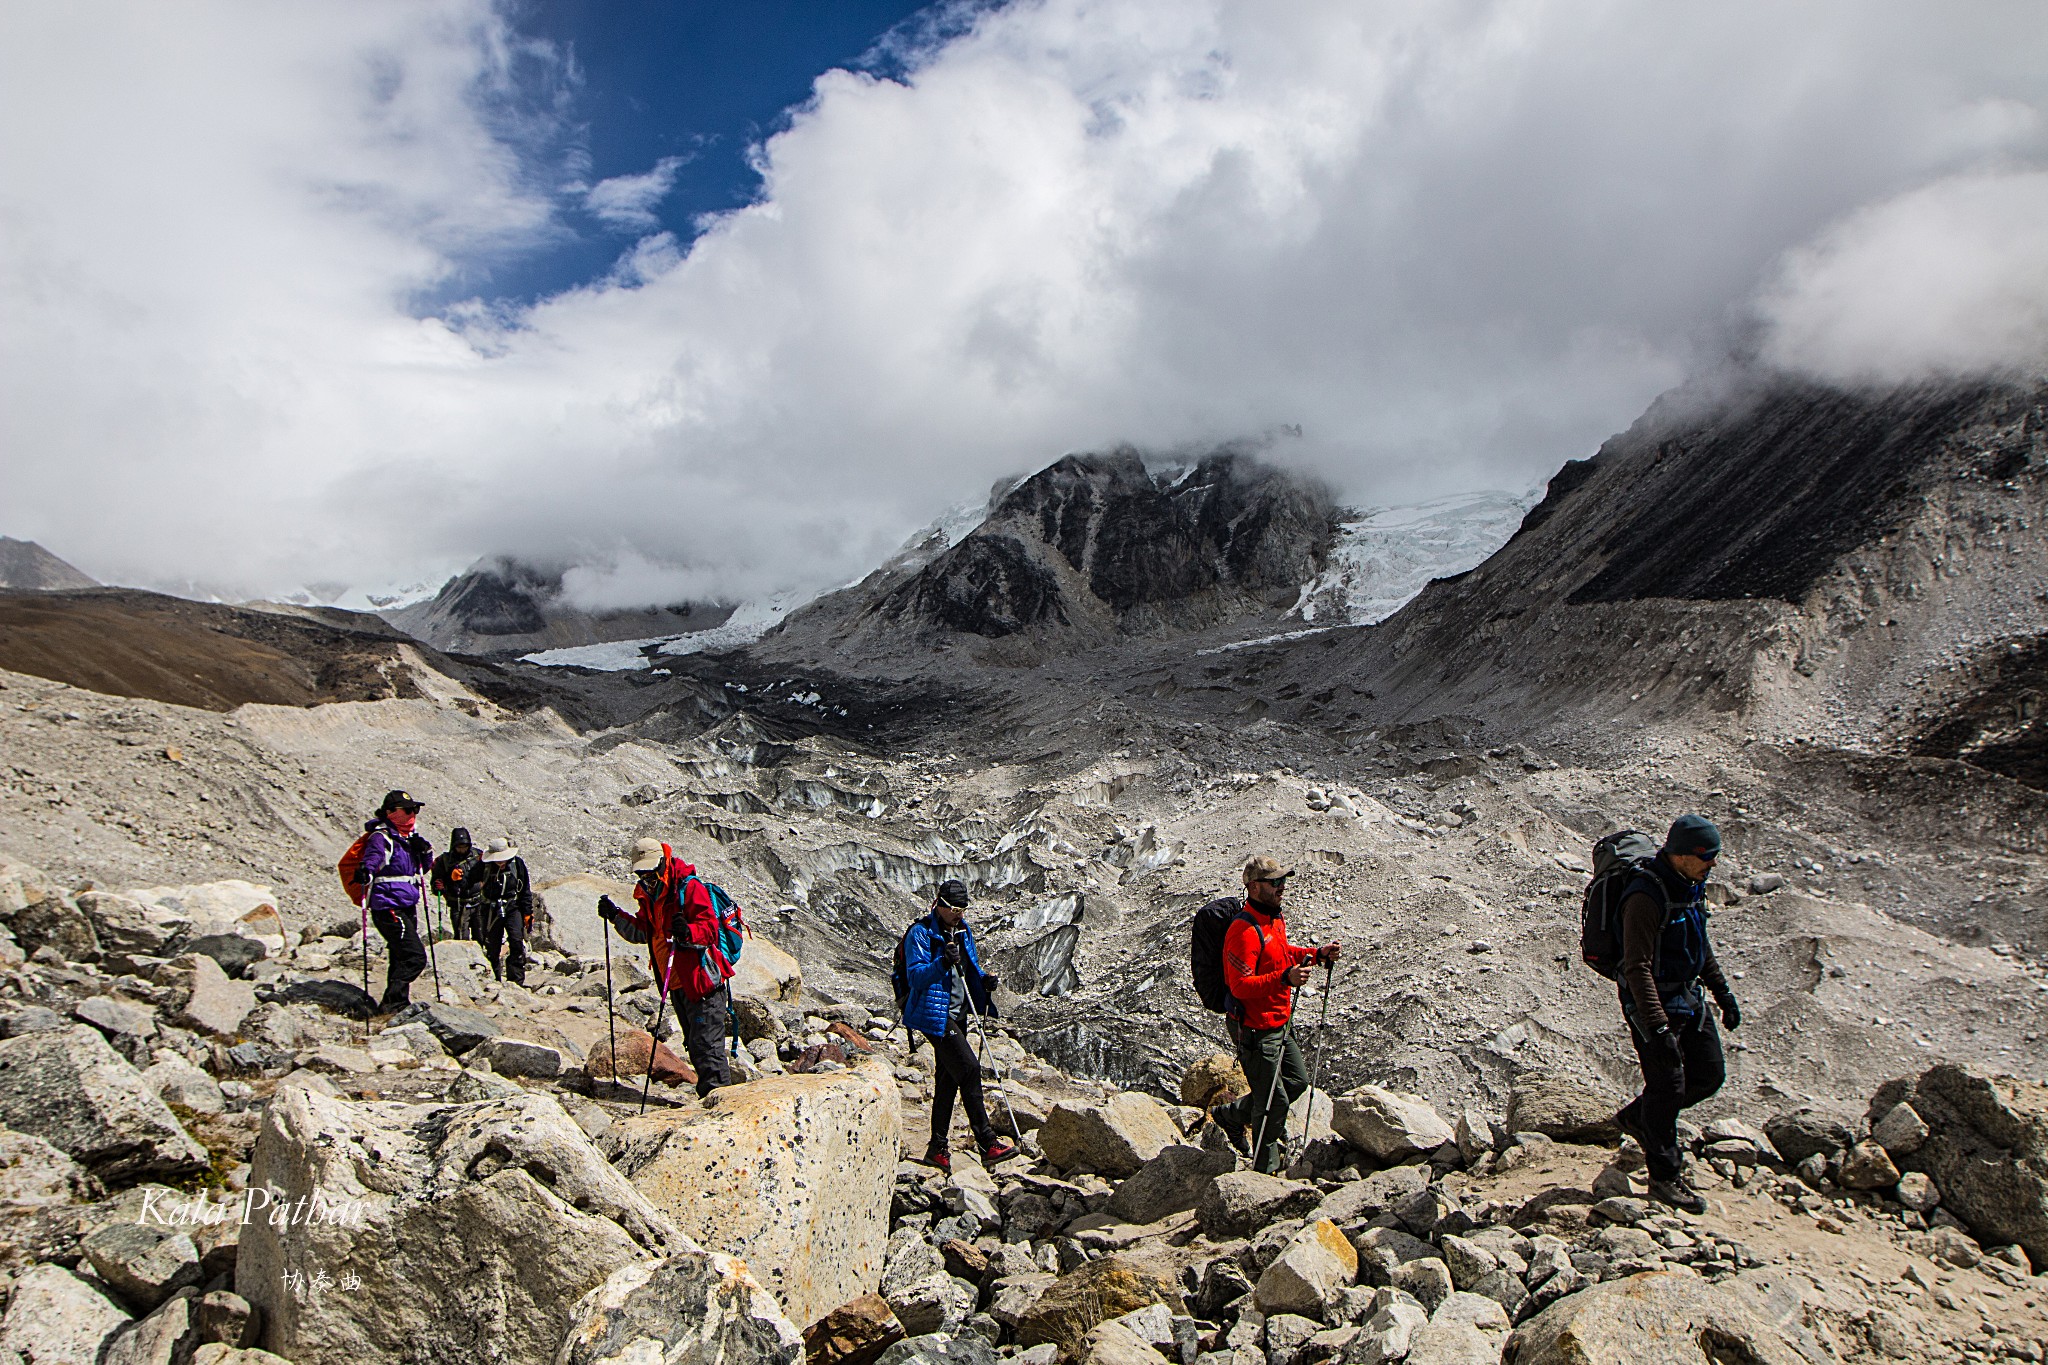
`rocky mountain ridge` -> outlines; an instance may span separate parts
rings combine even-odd
[[[0,536],[0,589],[30,591],[59,591],[100,587],[99,583],[34,542]]]
[[[380,613],[388,622],[418,639],[449,652],[496,658],[515,658],[526,653],[624,640],[641,640],[714,629],[731,618],[731,606],[689,603],[629,610],[593,611],[574,606],[564,598],[564,572],[500,555],[480,562],[447,582],[431,599]]]

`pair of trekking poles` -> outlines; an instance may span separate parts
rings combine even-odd
[[[980,1044],[976,1052],[977,1071],[996,1080],[997,1095],[1001,1101],[1016,1143],[1021,1148],[1023,1140],[1010,1094],[999,1073],[990,1069],[987,1064],[988,1037],[987,1018],[980,1010],[964,978],[964,955],[963,951],[962,976],[962,988],[971,1014],[979,1028]],[[899,1007],[898,1024],[904,1028],[909,1051],[914,1053],[916,1045],[916,1033],[903,1018]]]
[[[659,1031],[667,1002],[675,957],[672,951],[664,971],[656,1016],[649,1030],[650,1043],[648,1060],[638,1112],[644,1114],[651,1092],[651,1084],[659,1043]],[[612,1085],[618,1087],[616,1021],[609,928],[609,920],[600,915],[604,946],[608,1035]],[[732,1055],[737,1059],[739,1048],[736,1014],[733,1005],[729,980],[725,985],[728,1031]]]
[[[1317,1042],[1308,1085],[1309,1111],[1304,1122],[1303,1147],[1305,1152],[1309,1131],[1312,1127],[1315,1101],[1326,1040],[1328,1011],[1334,983],[1334,960],[1325,963],[1326,981],[1318,1024]],[[1283,1037],[1280,1054],[1273,1067],[1266,1095],[1259,1111],[1259,1122],[1250,1154],[1255,1165],[1263,1148],[1263,1138],[1284,1062],[1287,1038]],[[1289,1017],[1282,1033],[1291,1036],[1294,1008],[1298,1001],[1300,986],[1295,986],[1291,994]],[[1286,1132],[1287,1119],[1283,1116],[1283,1155],[1289,1158],[1287,1166],[1295,1159]]]

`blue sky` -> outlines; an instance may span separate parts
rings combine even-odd
[[[567,80],[548,80],[546,92],[564,97],[563,174],[591,182],[643,175],[673,158],[671,189],[648,207],[654,221],[622,226],[587,212],[563,216],[561,241],[505,259],[480,261],[439,293],[525,303],[602,276],[634,238],[665,229],[687,244],[701,215],[739,208],[757,195],[760,180],[749,159],[750,148],[787,123],[788,110],[810,98],[813,80],[832,67],[892,71],[886,36],[927,7],[916,0],[529,0],[506,10],[520,34],[549,43],[568,64]]]

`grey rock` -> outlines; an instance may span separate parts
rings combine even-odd
[[[1424,1258],[1409,1261],[1395,1267],[1390,1278],[1393,1287],[1404,1290],[1432,1312],[1448,1298],[1454,1289],[1449,1271],[1442,1259]]]
[[[765,1288],[748,1271],[744,1262],[726,1255],[689,1250],[658,1261],[633,1261],[621,1266],[572,1308],[568,1333],[551,1359],[558,1365],[702,1365],[718,1361],[764,1365],[795,1365],[805,1357],[802,1338]]]
[[[876,1365],[998,1365],[998,1357],[993,1346],[977,1335],[930,1334],[906,1339],[891,1346],[877,1360]]]
[[[242,979],[251,967],[266,958],[268,947],[255,938],[240,933],[210,933],[193,938],[183,945],[185,951],[211,957],[230,978]]]
[[[285,1004],[307,1004],[358,1021],[370,1019],[377,1011],[377,1001],[354,983],[321,978],[291,983],[268,994],[266,998]],[[403,1019],[407,1011],[402,1011],[393,1021]],[[485,1036],[496,1031],[494,1025]]]
[[[173,992],[168,1012],[173,1021],[201,1032],[224,1036],[236,1035],[257,1001],[251,984],[230,979],[215,958],[197,953],[186,953],[165,964],[158,972],[158,981]]]
[[[1884,1148],[1874,1141],[1865,1141],[1855,1145],[1843,1156],[1837,1178],[1842,1185],[1849,1189],[1868,1190],[1887,1188],[1895,1184],[1899,1177],[1899,1171]]]
[[[1425,1165],[1404,1165],[1392,1167],[1344,1184],[1327,1195],[1313,1211],[1312,1216],[1328,1219],[1341,1225],[1372,1218],[1391,1211],[1407,1198],[1424,1190],[1428,1186],[1429,1168]]]
[[[974,1311],[977,1298],[976,1287],[947,1274],[941,1269],[883,1296],[906,1332],[913,1336],[956,1331]]]
[[[550,1080],[560,1077],[567,1067],[561,1051],[555,1047],[501,1035],[486,1041],[475,1049],[476,1055],[489,1062],[493,1071],[502,1076]]]
[[[1449,1269],[1454,1286],[1460,1290],[1472,1290],[1480,1280],[1500,1269],[1501,1261],[1494,1253],[1479,1244],[1459,1236],[1444,1236],[1441,1240],[1442,1257]]]
[[[152,1178],[176,1178],[204,1171],[209,1165],[205,1151],[185,1132],[160,1098],[151,1092],[136,1069],[116,1054],[96,1030],[82,1024],[64,1030],[36,1033],[0,1042],[0,1124],[47,1139],[103,1181],[117,1184]]]
[[[1738,1292],[1689,1273],[1657,1271],[1592,1286],[1557,1301],[1521,1325],[1511,1337],[1508,1350],[1517,1365],[1580,1365],[1589,1361],[1697,1361],[1707,1358],[1701,1344],[1714,1343],[1713,1359],[1746,1361],[1749,1365],[1808,1365],[1776,1324],[1752,1309]]]
[[[1932,1212],[1940,1204],[1940,1191],[1931,1178],[1922,1172],[1910,1172],[1901,1176],[1896,1185],[1895,1196],[1900,1204],[1913,1211],[1924,1215]]]
[[[194,1322],[194,1295],[188,1288],[165,1302],[146,1317],[121,1331],[108,1344],[100,1365],[174,1365],[189,1359],[198,1342]]]
[[[1113,1179],[1132,1176],[1167,1147],[1179,1143],[1180,1135],[1163,1107],[1147,1095],[1124,1091],[1096,1105],[1055,1104],[1038,1131],[1038,1142],[1047,1160],[1064,1169],[1086,1167]]]
[[[1351,1239],[1359,1257],[1361,1282],[1377,1286],[1393,1284],[1393,1273],[1399,1266],[1417,1260],[1438,1258],[1437,1247],[1396,1228],[1369,1227],[1353,1235]]]
[[[1215,1152],[1184,1145],[1167,1146],[1135,1174],[1120,1184],[1107,1205],[1112,1213],[1132,1223],[1147,1224],[1196,1207],[1216,1177],[1234,1171],[1235,1155],[1227,1151]]]
[[[1398,1162],[1414,1155],[1431,1153],[1454,1140],[1454,1129],[1421,1097],[1367,1085],[1335,1098],[1331,1126],[1344,1140],[1382,1162]]]
[[[1895,1159],[1917,1152],[1929,1136],[1930,1129],[1909,1103],[1894,1104],[1872,1125],[1871,1139]]]
[[[2036,1265],[2048,1265],[2048,1102],[2041,1087],[1969,1066],[1941,1064],[1927,1070],[1914,1083],[1892,1082],[1881,1089],[1871,1109],[1883,1115],[1896,1103],[1910,1103],[1930,1131],[1922,1145],[1904,1157],[1903,1166],[1931,1177],[1940,1194],[1941,1207],[1964,1223],[1985,1244],[2018,1243]]]
[[[1408,1365],[1497,1365],[1501,1358],[1499,1346],[1484,1333],[1469,1323],[1454,1321],[1439,1322],[1433,1319],[1416,1333],[1406,1359]]]
[[[72,1011],[74,1018],[97,1029],[112,1040],[146,1040],[157,1033],[157,1025],[154,1010],[147,1006],[105,995],[98,995],[82,1000]]]
[[[1471,1292],[1494,1300],[1500,1304],[1511,1319],[1518,1317],[1529,1298],[1528,1290],[1520,1278],[1505,1269],[1498,1269],[1484,1276],[1471,1286]]]
[[[102,952],[163,958],[174,955],[193,927],[189,917],[116,894],[97,891],[82,893],[75,899],[79,910],[91,924]]]
[[[1347,1365],[1387,1365],[1405,1359],[1416,1334],[1430,1320],[1427,1310],[1411,1296],[1404,1293],[1376,1309],[1363,1324],[1359,1336],[1353,1339],[1343,1358]]]
[[[350,1212],[281,1229],[258,1219],[241,1229],[235,1288],[265,1316],[264,1341],[298,1365],[351,1365],[392,1358],[462,1359],[475,1351],[477,1285],[491,1284],[497,1349],[508,1360],[554,1360],[572,1309],[586,1325],[595,1317],[580,1300],[600,1284],[616,1291],[602,1303],[615,1307],[632,1295],[606,1281],[614,1270],[689,1249],[672,1222],[600,1155],[554,1098],[539,1092],[463,1105],[354,1104],[287,1083],[265,1108],[248,1184]],[[357,1293],[297,1296],[288,1284],[323,1272],[333,1278],[352,1271],[362,1285]]]
[[[1249,1236],[1270,1223],[1304,1213],[1320,1202],[1320,1193],[1315,1186],[1249,1171],[1236,1171],[1214,1177],[1197,1206],[1198,1221],[1206,1234],[1215,1240]]]
[[[168,1049],[159,1049],[152,1065],[141,1071],[142,1082],[169,1105],[175,1105],[197,1114],[211,1115],[222,1113],[226,1106],[226,1099],[218,1083],[207,1073],[189,1062],[181,1055]]]
[[[229,1290],[216,1290],[206,1294],[200,1299],[195,1315],[195,1326],[200,1343],[216,1342],[238,1348],[254,1346],[260,1333],[261,1315],[241,1296]]]
[[[65,1019],[55,1011],[42,1006],[28,1006],[0,1019],[0,1039],[18,1037],[33,1033],[57,1030],[67,1027]]]
[[[1809,1106],[1772,1116],[1763,1127],[1773,1146],[1786,1163],[1796,1165],[1811,1155],[1819,1154],[1833,1159],[1854,1143],[1854,1136],[1847,1124],[1839,1118]]]
[[[1481,1111],[1468,1107],[1461,1111],[1454,1125],[1454,1138],[1460,1154],[1468,1165],[1495,1149],[1499,1144],[1498,1134],[1492,1121]]]
[[[16,913],[9,922],[9,927],[24,953],[32,954],[47,947],[65,962],[85,963],[97,960],[102,952],[92,924],[68,895],[54,894]]]
[[[1255,1291],[1255,1302],[1260,1311],[1270,1314],[1292,1314],[1322,1320],[1339,1292],[1356,1281],[1358,1258],[1355,1250],[1333,1223],[1319,1219],[1300,1230],[1262,1272]]]
[[[1591,1081],[1559,1073],[1533,1072],[1518,1078],[1511,1089],[1506,1126],[1511,1133],[1535,1132],[1556,1141],[1601,1145],[1616,1141],[1621,1136],[1614,1117],[1623,1099]]]
[[[0,1128],[0,1204],[25,1208],[62,1205],[97,1197],[96,1182],[79,1164],[41,1137]]]
[[[201,1256],[191,1237],[177,1227],[148,1223],[122,1221],[106,1225],[85,1239],[82,1247],[96,1274],[133,1310],[147,1314],[177,1290],[202,1282]]]
[[[1626,1196],[1613,1196],[1601,1200],[1593,1206],[1593,1212],[1611,1222],[1626,1225],[1638,1224],[1648,1217],[1651,1211],[1649,1203],[1645,1200]]]
[[[1320,1322],[1302,1315],[1282,1313],[1267,1316],[1264,1323],[1264,1342],[1269,1365],[1275,1362],[1284,1365],[1292,1360],[1295,1353],[1311,1339],[1320,1328]]]
[[[100,1360],[106,1341],[130,1321],[130,1315],[91,1283],[59,1265],[41,1264],[30,1267],[14,1282],[5,1318],[0,1321],[0,1361],[21,1361],[28,1365],[89,1365]]]
[[[423,1023],[451,1055],[460,1056],[500,1034],[499,1026],[487,1016],[473,1009],[438,1003],[415,1002],[393,1016],[388,1026],[402,1026],[415,1022]]]
[[[1497,1339],[1505,1337],[1513,1324],[1507,1309],[1495,1298],[1470,1292],[1458,1291],[1450,1295],[1431,1315],[1432,1322],[1462,1322],[1473,1326]]]

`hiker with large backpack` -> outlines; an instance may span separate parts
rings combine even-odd
[[[430,876],[430,890],[447,906],[453,937],[458,939],[476,938],[474,903],[479,859],[470,831],[462,826],[452,829],[447,850],[434,859]]]
[[[625,912],[607,897],[599,898],[599,915],[629,943],[649,945],[653,974],[674,1006],[690,1063],[696,1072],[699,1097],[733,1082],[725,1048],[729,1025],[729,994],[725,985],[735,969],[738,952],[737,935],[743,933],[736,904],[725,898],[728,913],[723,917],[714,901],[712,884],[700,878],[694,865],[677,856],[669,845],[644,837],[628,848],[628,859],[636,877],[634,913]]]
[[[533,903],[530,875],[517,847],[504,838],[492,839],[480,859],[476,875],[476,906],[478,937],[497,979],[523,985],[528,961],[526,942],[531,923]],[[509,943],[509,951],[501,963],[501,954]]]
[[[1193,968],[1198,992],[1211,1009],[1221,1009],[1251,1089],[1244,1096],[1215,1108],[1210,1115],[1241,1154],[1252,1157],[1256,1171],[1277,1175],[1286,1165],[1286,1124],[1289,1108],[1309,1087],[1309,1076],[1291,1027],[1294,994],[1308,978],[1311,965],[1334,964],[1342,950],[1337,942],[1309,948],[1288,943],[1284,905],[1285,886],[1292,872],[1264,855],[1251,858],[1243,869],[1244,899],[1224,898],[1198,910],[1192,936]]]
[[[416,830],[416,815],[423,805],[401,790],[387,792],[374,817],[366,823],[364,834],[344,861],[351,862],[355,889],[362,891],[366,917],[388,944],[387,980],[379,1005],[380,1013],[398,1010],[410,1003],[410,985],[428,965],[428,953],[420,936],[418,920],[434,855],[430,842]]]
[[[956,1096],[962,1102],[985,1166],[1014,1156],[1018,1148],[1000,1138],[988,1116],[980,1064],[968,1036],[969,1016],[995,1017],[994,991],[999,979],[982,969],[972,929],[964,920],[970,892],[962,881],[948,880],[939,884],[930,911],[910,926],[901,940],[899,992],[905,1026],[923,1033],[932,1042],[936,1063],[930,1139],[924,1163],[951,1171],[950,1132]]]
[[[1680,1112],[1718,1093],[1726,1076],[1721,1040],[1702,996],[1702,985],[1712,994],[1724,1025],[1732,1031],[1740,1027],[1741,1011],[1709,943],[1704,891],[1722,844],[1718,828],[1701,814],[1679,816],[1658,848],[1651,837],[1624,830],[1601,839],[1594,849],[1594,874],[1582,911],[1582,959],[1616,983],[1622,1009],[1644,1078],[1643,1092],[1616,1115],[1617,1126],[1640,1144],[1646,1157],[1650,1197],[1675,1208],[1700,1214],[1707,1203],[1684,1177],[1676,1127]]]

